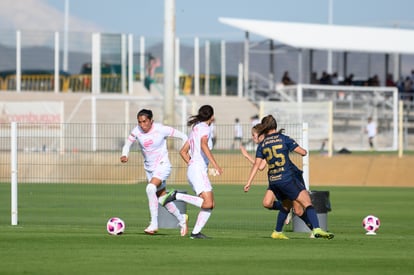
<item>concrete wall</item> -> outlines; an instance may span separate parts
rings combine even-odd
[[[396,155],[381,155],[373,154],[371,155],[337,155],[331,158],[320,155],[311,155],[310,160],[310,185],[323,186],[389,186],[414,187],[414,156],[411,155],[400,158]]]
[[[146,182],[145,174],[142,165],[142,158],[139,152],[131,154],[128,164],[121,164],[119,160],[120,152],[81,153],[71,152],[63,154],[53,153],[31,152],[27,153],[21,152],[19,156],[19,182],[40,182],[44,183],[51,182],[74,183],[129,183]],[[414,156],[406,156],[402,158],[388,155],[345,155],[337,155],[331,158],[311,153],[310,160],[310,187],[315,186],[371,186],[414,187]],[[213,184],[239,184],[242,193],[242,187],[247,181],[251,167],[248,161],[240,154],[215,153],[215,157],[220,166],[225,170],[221,176],[209,177]],[[172,173],[169,179],[169,184],[180,184],[187,185],[186,167],[176,151],[171,151],[170,158],[173,165]],[[0,174],[0,182],[10,182],[10,156],[8,152],[0,152],[1,165]],[[267,186],[267,171],[258,172],[253,183],[254,186]]]

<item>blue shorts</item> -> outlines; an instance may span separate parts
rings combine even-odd
[[[293,175],[291,180],[287,181],[280,181],[270,182],[269,185],[268,189],[272,191],[278,200],[282,201],[287,199],[292,201],[296,199],[301,191],[306,190],[306,188],[302,175],[302,170],[301,172],[298,168]]]

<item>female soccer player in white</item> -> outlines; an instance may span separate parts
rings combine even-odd
[[[120,159],[122,163],[128,162],[128,155],[132,144],[137,140],[141,148],[144,159],[144,167],[148,181],[146,189],[149,205],[151,219],[150,224],[144,231],[147,234],[154,235],[158,230],[158,204],[160,203],[172,214],[178,219],[181,230],[181,236],[185,236],[188,231],[187,219],[187,214],[181,214],[179,210],[174,203],[165,203],[164,200],[167,196],[166,191],[166,180],[169,176],[171,172],[171,165],[168,154],[166,139],[168,137],[180,138],[183,142],[187,142],[187,135],[169,126],[166,126],[159,123],[154,123],[152,110],[143,109],[138,112],[137,117],[138,125],[132,131],[125,142],[122,151],[122,155]]]
[[[201,208],[190,237],[193,239],[204,239],[209,238],[201,232],[211,215],[212,210],[214,207],[214,198],[212,185],[208,177],[208,164],[210,163],[214,168],[217,175],[222,174],[223,170],[217,163],[211,151],[212,147],[211,132],[210,126],[214,118],[214,109],[209,105],[204,105],[199,109],[198,114],[189,118],[188,125],[193,127],[187,141],[180,150],[180,154],[184,161],[188,164],[187,177],[192,188],[197,196],[193,196],[176,192],[165,200],[167,202],[175,199],[183,201]]]

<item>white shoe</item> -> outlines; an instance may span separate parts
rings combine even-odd
[[[188,216],[189,215],[185,214],[183,215],[185,219],[184,218],[184,223],[180,224],[181,229],[180,232],[181,236],[186,236],[188,232]]]
[[[153,226],[150,224],[144,231],[144,233],[151,235],[153,235],[158,232],[158,228]]]

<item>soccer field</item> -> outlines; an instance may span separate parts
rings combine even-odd
[[[414,267],[414,239],[413,188],[313,187],[312,190],[329,191],[332,211],[328,213],[328,230],[335,233],[334,240],[310,239],[308,233],[292,232],[292,224],[285,227],[289,240],[272,240],[270,235],[274,227],[277,212],[262,209],[261,202],[265,186],[253,186],[251,192],[244,194],[240,185],[215,185],[216,208],[203,233],[213,238],[206,240],[193,240],[179,236],[178,229],[160,229],[158,235],[150,236],[143,234],[143,230],[147,225],[149,217],[144,185],[24,184],[19,185],[19,226],[10,226],[10,184],[0,184],[0,274],[300,274],[412,274]],[[106,233],[105,224],[110,216],[120,216],[126,223],[126,232],[119,236],[111,236]],[[381,219],[381,226],[376,236],[366,236],[361,224],[363,217],[372,213]],[[195,207],[187,206],[191,230],[198,211]],[[175,186],[179,189],[189,190],[187,186]]]

